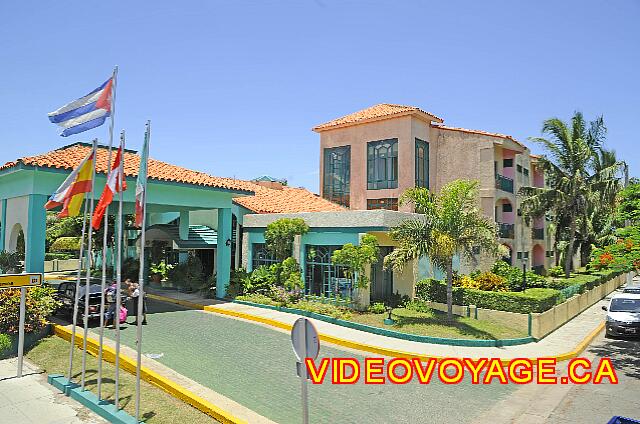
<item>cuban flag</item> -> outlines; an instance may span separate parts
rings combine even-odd
[[[49,120],[54,123],[60,126],[64,129],[60,135],[64,137],[83,132],[102,125],[111,113],[112,108],[113,78],[110,78],[99,87],[87,95],[72,102],[48,114]]]

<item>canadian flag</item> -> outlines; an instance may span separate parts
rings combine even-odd
[[[121,168],[122,154],[122,147],[121,145],[117,152],[112,168],[107,177],[107,183],[104,190],[94,211],[93,220],[93,227],[96,231],[100,228],[106,209],[111,203],[115,193],[126,190],[126,180]]]

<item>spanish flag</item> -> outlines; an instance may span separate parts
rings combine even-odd
[[[83,160],[79,165],[67,178],[57,190],[51,196],[45,207],[48,210],[62,205],[63,207],[58,217],[71,217],[79,215],[81,206],[86,193],[92,191],[93,181],[92,182],[95,153],[95,147]]]

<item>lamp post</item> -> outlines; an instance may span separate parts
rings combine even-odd
[[[390,305],[386,305],[388,306],[385,306],[386,312],[388,313],[388,317],[384,319],[384,324],[387,325],[394,325],[395,323],[395,322],[392,318],[392,309],[393,309]]]
[[[528,258],[524,258],[522,259],[523,275],[523,291],[526,290],[526,274],[527,268]]]

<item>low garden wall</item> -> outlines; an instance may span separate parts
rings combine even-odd
[[[551,307],[547,311],[537,312],[521,313],[476,307],[475,305],[453,305],[453,313],[457,315],[501,323],[528,333],[535,339],[539,340],[558,328],[624,284],[625,280],[625,274],[614,276],[605,282],[570,298],[563,302]],[[444,303],[429,301],[423,302],[431,308],[441,311],[446,311],[448,306]],[[459,301],[463,296],[458,296]]]
[[[614,277],[610,280],[583,293],[572,297],[564,302],[556,306],[545,312],[532,314],[531,335],[537,339],[541,339],[573,318],[583,311],[602,299],[619,287],[625,283],[625,274]]]
[[[44,272],[72,271],[77,270],[78,268],[78,259],[53,259],[55,260],[44,261]]]

